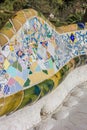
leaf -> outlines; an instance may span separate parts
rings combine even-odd
[[[22,68],[20,64],[18,62],[18,70],[22,72]]]
[[[30,85],[30,79],[28,78],[24,84],[24,87],[26,87]]]
[[[32,74],[32,71],[30,71],[29,74]]]
[[[17,69],[21,72],[22,72],[22,68],[20,64],[19,64],[17,60],[16,62],[14,62],[12,66]]]
[[[17,68],[17,61],[16,61],[13,63],[13,67],[16,68]]]
[[[48,74],[48,71],[46,70],[41,70],[46,74]]]

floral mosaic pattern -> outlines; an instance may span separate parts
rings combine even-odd
[[[86,63],[86,59],[87,59],[86,55],[87,49],[87,30],[77,31],[78,32],[60,34],[58,33],[50,26],[44,21],[44,23],[42,23],[38,17],[34,17],[32,18],[27,20],[25,24],[20,29],[16,34],[15,36],[10,39],[8,43],[1,48],[0,55],[0,98],[2,99],[6,97],[8,97],[19,92],[21,93],[20,95],[19,102],[20,106],[19,107],[20,108],[28,104],[33,102],[47,94],[49,92],[56,87],[61,82],[63,78],[74,65],[77,65],[77,63],[81,65]],[[29,77],[29,76],[39,72],[42,72],[48,75],[48,70],[53,69],[55,75],[49,79],[46,80],[37,85],[35,85],[31,87],[31,81]],[[13,110],[13,109],[9,108],[11,109],[9,110],[4,109],[1,113],[0,115],[2,115]],[[31,66],[35,63],[36,63],[36,65],[34,69],[34,71],[32,71]],[[23,98],[23,100],[21,104],[20,103]],[[16,109],[18,108],[18,103],[17,105]],[[80,59],[77,57],[80,56]],[[70,60],[74,58],[74,60]]]

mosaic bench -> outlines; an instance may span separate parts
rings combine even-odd
[[[0,31],[0,46],[1,44],[0,51],[0,116],[10,113],[22,108],[27,105],[30,105],[37,102],[40,99],[58,87],[58,86],[65,78],[69,72],[77,67],[78,67],[87,63],[87,30],[85,27],[83,30],[79,30],[60,34],[52,24],[41,15],[39,13],[32,9],[26,9],[16,13],[14,17],[8,21]]]

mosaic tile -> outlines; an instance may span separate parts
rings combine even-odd
[[[0,101],[3,104],[2,98],[5,98],[5,106],[0,113],[0,115],[3,115],[12,111],[13,111],[19,107],[20,108],[27,104],[32,103],[36,101],[51,91],[58,86],[58,84],[62,82],[71,69],[73,69],[78,66],[86,64],[87,60],[87,31],[86,29],[63,33],[61,34],[56,31],[52,27],[49,23],[37,16],[34,16],[27,18],[27,21],[23,20],[21,15],[20,19],[23,22],[25,22],[16,33],[13,37],[9,39],[7,43],[0,48],[0,97]],[[11,101],[12,103],[12,108],[10,105]],[[13,97],[16,98],[13,102]],[[7,31],[5,27],[4,27],[6,31]],[[17,102],[17,98],[18,96],[18,100]],[[10,28],[11,30],[11,25]]]
[[[9,61],[7,59],[4,61],[4,65],[3,65],[5,70],[7,70],[10,65]]]

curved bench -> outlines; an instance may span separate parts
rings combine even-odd
[[[27,9],[25,10],[20,11],[13,17],[15,18],[10,19],[0,31],[0,46],[1,44],[0,53],[0,116],[11,113],[12,112],[24,107],[24,106],[33,104],[34,103],[38,100],[58,87],[58,85],[62,82],[69,72],[79,66],[84,65],[87,63],[87,31],[86,29],[82,30],[78,30],[73,32],[59,34],[56,30],[56,28],[48,21],[34,10],[32,9]]]

